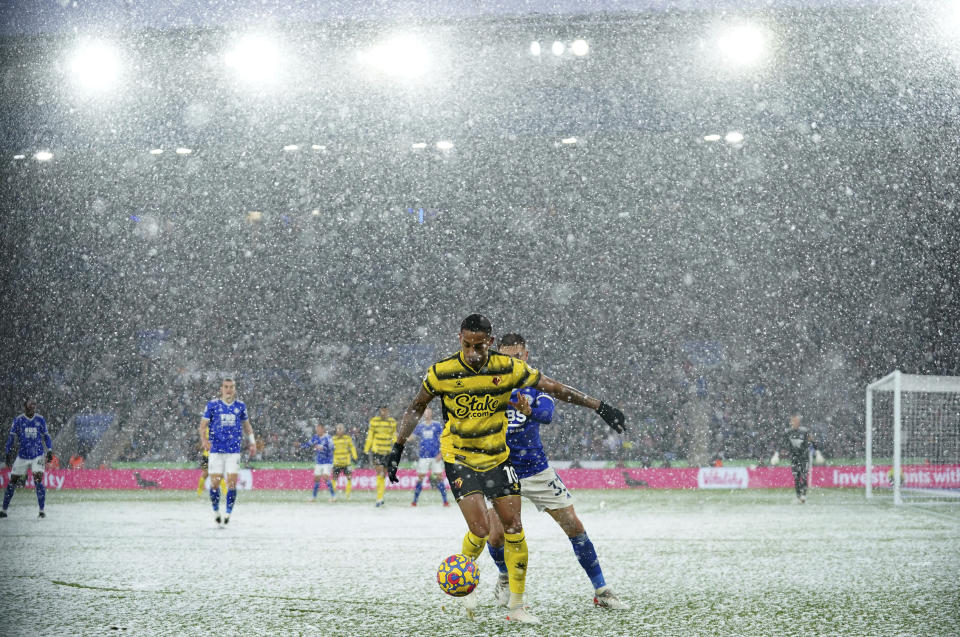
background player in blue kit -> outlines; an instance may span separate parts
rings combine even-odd
[[[250,456],[256,455],[256,442],[245,404],[236,400],[236,386],[234,380],[228,378],[221,381],[220,398],[208,401],[199,428],[200,437],[204,448],[210,451],[209,460],[210,496],[217,524],[227,524],[235,502],[239,463],[243,440],[248,442]],[[222,518],[219,511],[220,495],[220,477],[226,475],[227,486],[226,511]]]
[[[9,482],[4,493],[0,518],[7,517],[7,510],[18,484],[25,481],[25,475],[30,470],[33,474],[39,507],[39,517],[45,517],[45,487],[43,483],[44,461],[53,458],[52,441],[47,429],[45,419],[40,415],[35,413],[36,405],[34,399],[27,397],[24,403],[24,413],[15,418],[5,445],[5,453],[8,458],[16,440],[19,447],[16,459],[12,464]]]
[[[326,481],[330,495],[331,503],[336,500],[332,476],[334,448],[334,443],[332,437],[326,433],[324,425],[318,423],[315,434],[309,440],[300,447],[312,449],[316,454],[314,473],[314,483],[311,501],[316,501],[321,482]]]
[[[419,458],[417,464],[417,479],[414,489],[414,494],[411,506],[417,506],[419,497],[422,491],[424,477],[428,478],[431,485],[440,491],[444,507],[449,506],[444,478],[444,466],[440,451],[440,437],[445,426],[432,418],[432,412],[431,408],[426,408],[422,418],[411,435],[419,440]]]
[[[521,495],[534,504],[539,511],[545,511],[554,519],[570,539],[574,553],[594,587],[594,604],[600,608],[619,609],[629,608],[614,593],[605,580],[594,547],[574,509],[573,498],[554,469],[550,466],[541,441],[539,430],[541,424],[550,424],[554,410],[554,398],[532,387],[513,391],[507,412],[508,426],[506,439],[510,452],[508,457],[520,480]],[[502,526],[492,510],[487,512],[490,520],[490,534],[487,539],[489,552],[501,572],[494,592],[498,603],[505,606],[509,598],[507,570],[504,558],[504,540]],[[498,351],[526,362],[529,356],[524,339],[520,334],[504,334],[500,339]]]

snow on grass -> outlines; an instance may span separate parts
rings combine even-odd
[[[957,583],[960,579],[960,505],[928,511],[921,506],[897,507],[865,501],[860,491],[815,491],[806,505],[792,505],[790,493],[775,490],[739,492],[578,491],[576,508],[595,544],[607,579],[634,609],[623,613],[592,608],[592,591],[563,534],[549,517],[525,506],[524,520],[529,546],[528,602],[544,623],[538,627],[509,626],[489,600],[495,568],[487,555],[480,557],[482,610],[474,623],[462,618],[457,600],[442,595],[434,581],[435,566],[446,556],[459,551],[465,526],[456,507],[441,509],[435,493],[426,492],[418,508],[409,508],[407,494],[389,492],[387,508],[374,510],[371,495],[357,492],[352,502],[308,503],[304,492],[242,492],[229,527],[217,529],[207,500],[184,492],[49,492],[47,520],[38,520],[32,492],[20,491],[0,527],[0,634],[137,634],[468,635],[530,634],[571,635],[943,635],[960,634]]]

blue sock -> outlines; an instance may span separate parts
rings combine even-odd
[[[11,475],[11,480],[8,484],[4,493],[3,500],[2,509],[5,510],[7,509],[12,498],[14,494],[16,486],[12,476]]]
[[[37,498],[39,506],[40,511],[44,511],[45,501],[45,487],[41,481],[35,484]]]
[[[319,482],[315,482],[313,488],[312,496],[315,500],[316,498],[319,490],[320,484]]]
[[[417,480],[414,490],[413,502],[416,503],[422,491],[423,486],[422,484],[422,480]]]
[[[488,543],[488,551],[498,568],[501,574],[506,574],[508,571],[504,557],[504,546],[496,547]]]
[[[327,482],[329,492],[331,497],[335,497],[335,492],[333,484],[332,479],[328,479]]]
[[[444,481],[441,479],[437,481],[437,487],[442,497],[443,503],[447,503],[447,493]]]
[[[570,539],[575,554],[580,564],[588,576],[595,589],[599,588],[605,585],[605,580],[593,545],[586,532]]]
[[[214,513],[219,511],[220,493],[219,485],[217,488],[211,488],[209,492]]]
[[[226,501],[226,514],[231,514],[233,509],[234,504],[236,499],[237,492],[236,488],[231,488],[227,490]]]

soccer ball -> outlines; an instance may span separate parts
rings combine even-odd
[[[479,566],[467,556],[462,554],[455,554],[442,561],[437,570],[437,581],[441,589],[449,595],[456,597],[462,597],[473,591],[479,582]]]

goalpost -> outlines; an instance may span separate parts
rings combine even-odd
[[[865,436],[865,493],[867,498],[873,497],[874,480],[878,488],[891,488],[894,504],[902,504],[905,496],[911,499],[942,499],[960,502],[960,377],[912,375],[894,372],[868,385],[866,391]],[[877,476],[873,476],[875,456],[879,465],[890,469]]]

